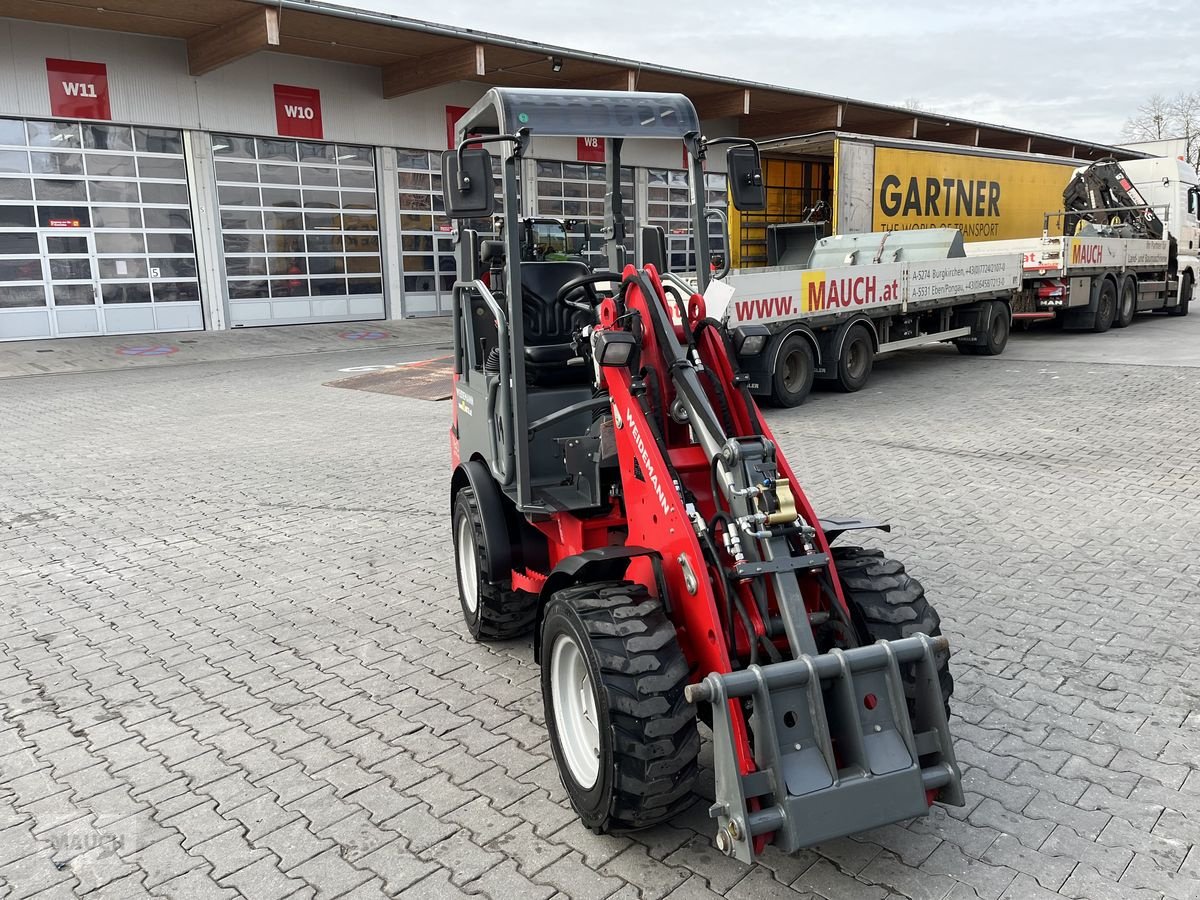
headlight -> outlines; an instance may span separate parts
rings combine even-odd
[[[619,331],[595,331],[592,335],[592,346],[594,358],[600,366],[609,367],[623,367],[628,365],[636,345],[636,340],[631,332]]]
[[[744,325],[734,330],[734,347],[738,356],[752,356],[762,353],[771,334],[764,325]]]

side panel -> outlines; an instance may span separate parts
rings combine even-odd
[[[850,234],[884,229],[872,228],[872,215],[877,149],[867,144],[841,139],[837,141],[837,178],[835,190],[836,217],[835,221],[835,234]]]
[[[1062,193],[1073,172],[1072,164],[919,150],[878,147],[874,149],[873,189],[875,198],[869,227],[858,229],[875,231],[943,227],[960,228],[965,240],[999,240],[1041,236],[1045,214],[1062,209]]]
[[[879,311],[893,306],[895,312],[907,311],[907,304],[962,300],[1019,289],[1022,276],[1022,258],[1014,253],[1001,255],[857,266],[798,270],[794,269],[751,270],[732,275],[719,284],[723,287],[720,299],[710,286],[709,312],[720,317],[729,327],[751,324],[772,324],[821,317],[823,322],[832,317],[836,322],[860,311],[877,316]]]

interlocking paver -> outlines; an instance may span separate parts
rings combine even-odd
[[[1015,360],[964,360],[936,349],[880,361],[872,387],[851,398],[818,393],[801,409],[767,413],[819,510],[882,515],[898,527],[882,544],[909,565],[938,604],[954,650],[956,733],[968,804],[787,856],[771,851],[750,870],[716,853],[705,799],[667,826],[613,838],[591,835],[570,809],[547,745],[536,667],[526,644],[473,645],[460,625],[444,504],[445,458],[396,448],[445,446],[445,405],[322,388],[338,364],[291,359],[0,383],[0,578],[13,595],[0,608],[0,875],[17,895],[93,889],[88,896],[302,896],[351,891],[350,896],[608,896],[667,896],[976,897],[1188,897],[1200,876],[1200,717],[1195,708],[1197,543],[1200,491],[1192,474],[1200,446],[1192,417],[1200,369]],[[1134,328],[1171,330],[1162,340],[1200,336],[1200,325],[1145,317]]]

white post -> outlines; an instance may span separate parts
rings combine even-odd
[[[219,218],[219,209],[212,156],[212,143],[210,134],[183,130],[183,140],[187,181],[190,187],[190,204],[203,318],[207,330],[225,330],[229,327]]]

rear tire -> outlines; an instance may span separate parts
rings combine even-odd
[[[811,391],[814,379],[815,367],[813,351],[807,339],[797,333],[788,337],[781,346],[777,358],[777,362],[773,373],[770,398],[773,404],[782,407],[794,407],[802,404]]]
[[[1115,285],[1108,278],[1104,278],[1098,290],[1095,313],[1090,329],[1094,333],[1104,333],[1112,326],[1117,310],[1117,294]]]
[[[575,586],[555,592],[546,606],[542,629],[542,690],[546,722],[556,763],[572,804],[586,826],[597,833],[648,827],[672,818],[692,802],[700,743],[695,708],[684,699],[683,691],[689,680],[689,668],[678,643],[674,626],[643,585],[617,581]]]
[[[456,569],[460,601],[465,621],[472,636],[479,641],[505,640],[520,637],[529,631],[535,621],[538,599],[536,595],[510,589],[489,577],[490,568],[483,528],[483,522],[474,490],[464,486],[455,496],[452,523]]]
[[[897,561],[886,558],[881,551],[848,546],[833,548],[835,566],[861,641],[868,644],[880,640],[895,640],[920,633],[933,637],[941,635],[939,615],[926,598],[922,584],[906,573],[903,565]],[[942,697],[948,718],[950,713],[949,701],[953,692],[953,679],[948,669],[949,652],[939,652],[935,656]],[[910,716],[915,714],[916,662],[900,665]]]
[[[849,393],[856,392],[866,385],[873,369],[874,349],[872,338],[866,327],[860,324],[853,326],[845,336],[837,364],[836,384],[839,390]]]
[[[1133,322],[1137,309],[1137,284],[1135,279],[1129,275],[1122,280],[1119,292],[1119,301],[1116,315],[1113,322],[1113,328],[1126,328]]]
[[[1194,284],[1190,274],[1184,276],[1184,282],[1181,292],[1180,301],[1178,305],[1167,310],[1167,314],[1176,317],[1182,317],[1188,315],[1190,303],[1191,302],[1194,289]]]
[[[1003,353],[1011,333],[1011,312],[1009,306],[1001,301],[993,301],[991,310],[985,312],[990,312],[982,343],[965,342],[956,344],[961,354],[967,355],[996,356]]]

